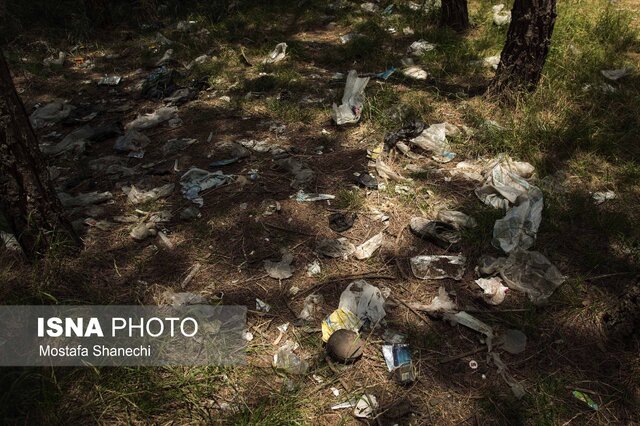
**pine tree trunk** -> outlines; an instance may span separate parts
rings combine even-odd
[[[81,241],[73,229],[65,214],[64,210],[49,178],[48,171],[39,149],[37,139],[23,105],[15,89],[6,60],[0,50],[0,212],[28,258],[32,259],[38,254],[44,252],[50,243],[51,231],[56,230],[64,231],[73,244],[80,245]]]
[[[507,39],[501,55],[501,60],[494,78],[489,87],[489,93],[499,94],[513,90],[523,89],[533,91],[540,79],[543,68],[549,49],[556,16],[556,0],[515,0],[512,12],[512,19],[508,30]]]
[[[467,0],[442,0],[441,5],[440,26],[447,26],[457,31],[465,31],[469,26],[468,10],[467,5]]]

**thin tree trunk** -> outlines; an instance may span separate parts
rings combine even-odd
[[[507,39],[501,55],[501,60],[494,78],[489,87],[489,93],[499,94],[513,90],[523,89],[533,91],[539,82],[549,49],[556,16],[556,0],[515,0],[511,15],[512,19],[508,30]]]
[[[65,214],[64,210],[49,178],[48,171],[39,149],[37,139],[23,105],[15,89],[6,60],[0,50],[0,211],[29,259],[46,250],[50,242],[50,232],[57,229],[65,232],[73,244],[80,245],[81,241],[73,229]]]
[[[465,31],[469,26],[467,0],[442,0],[441,8],[440,25],[443,26],[447,26],[457,31]]]

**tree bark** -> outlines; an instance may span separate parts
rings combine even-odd
[[[0,50],[0,212],[28,258],[32,259],[37,255],[44,252],[50,244],[53,230],[62,230],[74,245],[80,245],[81,241],[70,224],[60,201],[49,178],[48,171],[39,149],[38,142],[23,104],[15,89],[6,60]]]
[[[440,26],[447,26],[459,32],[466,30],[469,26],[467,0],[442,0],[441,7]]]
[[[501,55],[501,60],[494,78],[489,87],[489,93],[500,94],[514,90],[523,90],[534,91],[539,81],[549,49],[556,16],[556,0],[515,0],[512,12],[512,19],[508,30],[507,39]]]

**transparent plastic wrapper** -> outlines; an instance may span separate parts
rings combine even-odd
[[[620,69],[601,70],[601,74],[606,78],[612,81],[616,81],[623,77],[627,76],[631,73],[631,69],[627,68],[623,68],[621,69]]]
[[[380,158],[376,158],[375,167],[376,171],[381,178],[386,180],[390,180],[398,182],[402,182],[409,181],[409,179],[404,177],[395,171]]]
[[[445,287],[441,286],[438,291],[438,295],[434,297],[429,305],[426,305],[418,303],[409,303],[409,306],[414,309],[433,313],[438,312],[452,312],[456,311],[456,306],[455,304],[446,291]]]
[[[513,378],[509,372],[506,365],[501,359],[499,354],[495,352],[491,352],[487,354],[487,361],[492,362],[496,365],[498,372],[505,382],[508,384],[516,398],[521,399],[525,394],[524,386]]]
[[[528,295],[529,299],[536,304],[543,304],[555,290],[559,286],[566,280],[560,272],[545,256],[536,251],[515,250],[506,258],[494,258],[490,256],[484,256],[479,260],[478,271],[484,275],[499,274],[509,288],[523,292]]]
[[[483,322],[464,311],[454,313],[445,313],[444,317],[451,322],[455,324],[459,324],[469,328],[482,334],[486,337],[485,342],[490,352],[492,349],[492,342],[494,338],[494,332],[492,328]]]
[[[301,375],[306,374],[309,368],[308,362],[302,359],[293,352],[298,348],[297,344],[289,340],[287,340],[284,345],[281,346],[274,355],[273,360],[273,364],[274,368],[285,371],[290,374]]]
[[[411,267],[414,277],[425,280],[434,279],[434,280],[447,278],[451,278],[455,280],[461,280],[464,274],[466,263],[466,258],[461,255],[454,256],[448,255],[423,255],[410,258]]]
[[[146,146],[150,143],[149,138],[143,134],[135,130],[128,130],[124,135],[117,138],[114,145],[114,149],[119,152],[123,152],[140,151]]]
[[[412,43],[407,50],[407,54],[415,56],[418,56],[435,49],[436,45],[422,39]]]
[[[410,142],[424,150],[432,152],[433,154],[432,158],[436,161],[443,163],[449,162],[457,155],[451,151],[451,147],[446,138],[447,134],[452,132],[447,130],[447,123],[438,123],[430,126],[426,129],[418,136],[410,140]]]
[[[340,238],[338,239],[323,239],[319,240],[316,246],[316,250],[318,253],[328,257],[335,258],[341,257],[345,259],[350,255],[354,253],[356,249],[354,245],[345,238]]]
[[[291,264],[293,260],[293,255],[289,253],[284,253],[280,262],[274,262],[270,260],[264,260],[264,266],[267,273],[271,278],[278,279],[286,279],[290,278],[293,274],[294,269],[292,268]]]
[[[157,199],[169,196],[173,191],[176,185],[172,183],[146,191],[140,190],[134,185],[130,187],[123,187],[123,192],[127,194],[127,203],[135,205],[157,200]]]
[[[276,63],[282,61],[286,56],[287,44],[283,42],[276,45],[273,51],[269,53],[269,55],[264,59],[263,63],[267,64]]]
[[[362,112],[364,101],[364,91],[369,81],[369,77],[363,78],[358,78],[356,70],[351,70],[347,77],[346,83],[341,105],[339,107],[334,103],[332,107],[332,116],[337,125],[353,124],[358,122]]]
[[[511,354],[517,354],[522,353],[526,349],[527,337],[524,333],[518,330],[509,329],[500,337],[501,346],[504,350]]]

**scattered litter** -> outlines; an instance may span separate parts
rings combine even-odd
[[[402,69],[402,73],[406,76],[413,79],[420,80],[426,80],[428,77],[428,73],[424,69],[419,66],[415,65],[411,65]]]
[[[313,193],[305,193],[302,189],[295,194],[290,197],[295,199],[298,202],[309,202],[320,201],[331,200],[336,199],[334,195],[327,194]]]
[[[360,38],[361,38],[365,37],[361,34],[352,32],[344,35],[340,36],[340,41],[343,45]],[[339,77],[333,79],[340,79],[344,78],[342,73],[335,73],[342,75]]]
[[[149,223],[141,223],[136,225],[132,228],[130,232],[130,236],[137,241],[141,241],[151,236],[155,236],[156,234],[155,224]]]
[[[300,375],[305,375],[310,365],[306,361],[297,356],[293,351],[297,349],[299,345],[289,340],[287,340],[284,345],[281,346],[274,355],[273,360],[273,364],[274,368],[279,369],[291,374]]]
[[[521,399],[525,395],[525,391],[521,383],[517,382],[511,375],[508,371],[506,366],[500,357],[498,353],[494,352],[489,352],[487,356],[488,361],[493,361],[497,368],[498,372],[506,383],[510,386],[512,392],[517,399]]]
[[[362,173],[357,176],[357,183],[363,187],[370,189],[377,190],[378,188],[378,181],[373,176],[368,173]]]
[[[515,250],[506,258],[501,258],[495,259],[487,257],[481,260],[482,266],[479,272],[487,274],[499,273],[509,288],[523,292],[528,295],[529,299],[536,304],[544,303],[555,290],[559,286],[565,281],[565,278],[553,264],[543,255],[536,251]]]
[[[357,332],[345,329],[340,329],[334,331],[329,338],[326,345],[326,351],[329,356],[335,360],[342,363],[350,363],[361,357],[363,352],[364,343],[361,337]]]
[[[339,396],[340,394],[340,390],[334,387],[330,387],[330,389],[333,395],[335,396]]]
[[[178,77],[178,73],[175,70],[162,66],[161,67],[154,69],[147,77],[143,83],[141,90],[141,96],[146,99],[157,100],[162,99],[172,94],[177,88],[174,80]]]
[[[160,67],[161,66],[173,60],[174,49],[167,49],[161,59],[160,59],[156,62],[156,66]]]
[[[267,273],[271,278],[278,279],[286,279],[290,278],[293,274],[293,269],[291,265],[293,261],[293,255],[289,253],[284,253],[280,262],[274,262],[270,260],[264,260],[264,266]]]
[[[334,311],[326,318],[322,321],[322,340],[327,343],[331,335],[338,330],[346,329],[357,333],[362,326],[362,323],[356,315],[347,309],[338,308]]]
[[[606,201],[616,199],[617,196],[615,192],[610,190],[606,190],[608,191],[604,191],[594,192],[592,195],[593,200],[596,205],[600,205]]]
[[[407,54],[414,56],[418,56],[435,49],[436,45],[422,39],[412,43],[407,50]]]
[[[521,353],[525,350],[527,341],[527,337],[522,331],[511,329],[507,329],[501,338],[502,342],[502,348],[506,351],[511,354],[517,354]]]
[[[449,162],[457,155],[451,151],[451,147],[446,138],[446,136],[455,132],[447,122],[430,125],[427,129],[423,130],[421,134],[409,141],[424,150],[433,152],[433,160],[443,163]]]
[[[456,306],[455,304],[446,291],[445,286],[440,286],[438,291],[438,295],[434,297],[429,305],[425,305],[416,303],[411,303],[409,304],[413,309],[420,310],[432,313],[441,312],[452,312],[456,311]]]
[[[472,359],[469,363],[469,367],[474,370],[478,368],[478,364],[477,361],[473,360]]]
[[[67,56],[65,52],[60,51],[57,58],[53,56],[48,57],[43,60],[43,65],[47,66],[48,67],[52,65],[61,66],[63,65],[65,61]]]
[[[288,157],[277,161],[276,163],[279,168],[293,175],[294,178],[290,185],[294,189],[300,189],[310,185],[315,177],[315,173],[307,165],[292,157]]]
[[[183,292],[175,293],[171,291],[166,291],[163,296],[172,306],[176,307],[180,306],[199,305],[208,303],[206,299],[201,295],[189,292]]]
[[[413,364],[410,350],[408,344],[393,344],[391,345],[382,345],[382,351],[389,373],[390,371],[397,382],[403,384],[410,383],[415,381],[415,368]]]
[[[284,153],[285,151],[284,149],[277,145],[269,143],[265,140],[260,141],[252,140],[239,140],[238,143],[247,148],[259,153],[265,153],[269,152],[273,155]]]
[[[122,78],[121,76],[113,75],[109,76],[105,76],[100,79],[97,84],[100,85],[112,86],[116,86],[121,82]]]
[[[185,220],[186,221],[194,219],[201,217],[201,214],[199,210],[194,206],[190,206],[185,208],[181,211],[179,216],[181,220]]]
[[[375,413],[379,406],[377,400],[375,396],[370,394],[364,394],[356,403],[354,410],[354,416],[360,418],[373,418]]]
[[[166,121],[173,119],[177,117],[178,108],[174,106],[169,107],[162,107],[151,113],[139,116],[124,127],[127,129],[142,130],[154,127]]]
[[[286,43],[280,43],[276,45],[273,51],[269,53],[269,55],[262,62],[266,64],[276,63],[281,61],[285,58],[286,54],[287,47],[288,47]]]
[[[271,306],[265,302],[258,298],[256,298],[256,310],[260,312],[269,312],[271,308]]]
[[[375,167],[376,171],[381,178],[387,180],[392,180],[398,182],[405,182],[411,180],[404,177],[395,171],[380,158],[377,158],[375,162]]]
[[[132,129],[127,131],[124,135],[117,138],[114,146],[114,150],[121,152],[125,152],[140,151],[146,146],[150,143],[149,138],[143,134],[135,130]]]
[[[164,98],[164,102],[165,102],[169,105],[181,105],[195,98],[198,93],[189,88],[182,88],[176,90],[169,96]]]
[[[183,280],[180,285],[183,290],[193,279],[199,271],[201,269],[202,265],[198,262],[196,262],[189,270],[188,274],[187,275]]]
[[[497,305],[501,304],[504,300],[508,287],[504,286],[501,279],[497,277],[493,277],[488,279],[482,278],[475,280],[475,282],[479,287],[483,289],[486,298],[489,303],[493,305]]]
[[[464,274],[466,263],[466,258],[461,255],[456,256],[444,255],[423,255],[410,258],[411,267],[414,277],[425,280],[451,278],[455,280],[461,280]]]
[[[249,342],[253,340],[254,338],[254,334],[248,331],[244,331],[242,335],[242,338],[247,341]]]
[[[200,207],[203,207],[204,201],[200,193],[208,189],[220,187],[229,184],[235,180],[235,176],[231,175],[226,175],[219,171],[215,172],[208,172],[204,170],[196,168],[191,168],[180,178],[181,191],[184,197]]]
[[[495,56],[486,57],[481,61],[484,66],[493,68],[496,71],[498,67],[501,59],[501,55],[493,55]]]
[[[320,275],[322,271],[321,268],[320,262],[318,260],[314,260],[312,263],[308,264],[307,269],[307,276],[310,277],[314,277]]]
[[[339,233],[350,229],[353,225],[357,217],[357,213],[350,213],[346,214],[340,213],[332,213],[329,217],[329,227],[334,231]]]
[[[39,129],[48,126],[66,119],[75,107],[72,105],[58,101],[54,101],[38,108],[30,115],[30,120],[34,129]]]
[[[486,337],[485,342],[490,352],[492,349],[492,343],[494,336],[493,328],[464,311],[454,313],[445,313],[444,317],[454,324],[460,324],[482,334]]]
[[[384,297],[381,292],[377,287],[371,285],[364,280],[358,280],[353,282],[342,292],[338,308],[346,311],[353,312],[363,324],[370,324],[372,327],[379,323],[386,315],[384,308]]]
[[[428,240],[445,249],[451,248],[460,242],[461,238],[460,232],[452,225],[448,223],[439,221],[431,221],[425,218],[419,217],[415,217],[410,220],[409,226],[413,234],[421,238]]]
[[[157,199],[169,196],[173,191],[175,187],[175,184],[171,183],[147,191],[139,190],[134,184],[130,187],[123,187],[122,189],[125,194],[127,194],[127,200],[129,204],[133,204],[135,205],[157,200]]]
[[[575,390],[573,390],[572,393],[573,397],[581,401],[588,405],[591,409],[595,410],[599,410],[599,405],[586,393],[581,391]]]
[[[369,81],[369,77],[363,78],[359,78],[355,70],[351,70],[348,74],[344,92],[341,103],[339,107],[334,103],[332,107],[333,109],[332,116],[337,125],[352,124],[357,123],[360,119],[364,102],[364,91]]]
[[[335,258],[340,258],[340,257],[345,259],[349,256],[354,253],[356,249],[354,244],[350,243],[346,238],[341,238],[337,239],[321,239],[317,242],[316,249],[318,253],[328,257]]]
[[[304,305],[302,310],[298,316],[298,318],[304,320],[308,320],[313,318],[315,313],[324,302],[324,299],[322,295],[315,294],[311,294],[306,297],[304,301]]]
[[[166,142],[161,148],[161,152],[162,152],[164,156],[169,156],[185,150],[189,146],[197,142],[197,140],[192,138],[180,138],[178,139],[171,139]]]
[[[170,239],[164,232],[158,230],[157,234],[160,240],[165,247],[169,250],[174,250],[175,246]]]
[[[365,2],[360,5],[361,9],[366,12],[373,13],[377,13],[379,12],[379,8],[375,3],[369,2]]]
[[[377,249],[380,248],[384,240],[384,235],[382,232],[377,234],[356,248],[354,255],[357,259],[362,260],[370,258]]]
[[[93,192],[80,194],[73,196],[63,192],[59,192],[58,196],[64,208],[77,207],[82,207],[94,204],[102,203],[111,200],[113,197],[111,192]]]
[[[601,70],[601,74],[606,78],[612,81],[616,81],[623,77],[627,76],[631,73],[631,69],[627,68],[626,68],[621,69]]]
[[[474,228],[478,225],[475,219],[459,211],[449,210],[439,210],[437,216],[438,220],[445,222],[451,225],[457,229],[469,229]]]
[[[511,23],[511,11],[504,10],[505,6],[504,4],[499,4],[492,7],[493,16],[493,20],[494,24],[498,26],[502,26]]]
[[[386,70],[377,74],[375,74],[375,77],[382,80],[387,80],[396,70],[396,68],[395,67],[391,67]]]

